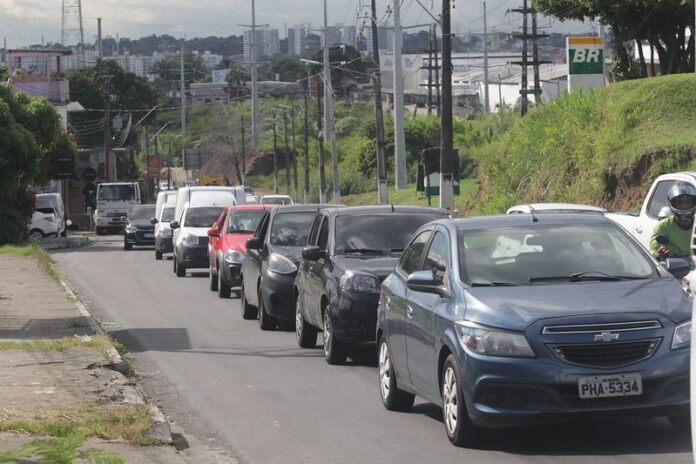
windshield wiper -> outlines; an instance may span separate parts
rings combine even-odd
[[[346,253],[356,253],[373,254],[377,254],[381,255],[383,254],[383,250],[367,248],[347,248],[343,250]]]
[[[643,277],[618,275],[611,275],[597,271],[584,271],[565,276],[562,275],[558,276],[550,276],[532,277],[527,280],[531,283],[535,282],[554,281],[565,281],[574,282],[594,280],[603,281],[609,281],[630,280],[643,279]]]
[[[483,287],[487,286],[491,287],[502,286],[519,286],[519,283],[509,282],[497,281],[487,282],[473,281],[475,282],[471,282],[471,286],[474,287]]]

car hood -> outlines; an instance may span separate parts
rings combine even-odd
[[[398,257],[387,257],[383,256],[371,257],[364,257],[366,256],[356,257],[336,256],[333,260],[336,267],[343,271],[359,271],[372,274],[382,279],[389,275],[394,269],[399,259]]]
[[[246,253],[246,243],[247,239],[253,237],[253,234],[225,234],[224,237],[224,250],[232,249],[241,251]]]
[[[536,320],[557,317],[599,314],[607,315],[619,313],[660,313],[675,322],[682,322],[691,316],[691,303],[686,297],[675,280],[666,278],[614,282],[591,282],[520,286],[516,287],[477,287],[465,289],[465,319],[488,326],[523,331]]]
[[[304,247],[275,246],[271,246],[269,250],[271,252],[278,253],[287,257],[291,259],[293,262],[298,263],[302,258],[302,250]]]

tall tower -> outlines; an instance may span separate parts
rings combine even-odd
[[[64,47],[76,39],[79,39],[78,46],[81,65],[84,64],[84,51],[83,47],[84,39],[84,34],[82,18],[81,0],[62,0],[62,6],[61,43]]]

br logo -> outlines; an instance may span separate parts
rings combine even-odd
[[[575,49],[572,61],[574,63],[600,63],[600,57],[601,49]]]

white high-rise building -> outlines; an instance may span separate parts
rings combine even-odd
[[[304,52],[306,33],[306,29],[303,25],[299,25],[288,29],[288,55],[299,55],[301,56]]]
[[[255,36],[256,55],[257,59],[263,56],[272,56],[280,52],[279,39],[279,34],[277,29],[257,29]],[[244,31],[244,60],[247,62],[251,62],[251,44],[252,34],[251,30]]]
[[[391,28],[386,28],[378,27],[377,32],[378,46],[378,50],[381,52],[393,53],[394,48],[393,39],[393,34]],[[372,29],[368,27],[365,29],[364,33],[366,37],[367,47],[367,52],[371,54],[373,50]]]
[[[328,38],[328,45],[330,46],[342,42],[340,37],[341,33],[341,25],[336,25],[334,26],[328,26],[326,33],[322,32],[321,37],[321,46],[324,47],[326,38]]]
[[[204,54],[198,54],[205,64],[207,68],[212,69],[216,68],[223,60],[223,55],[213,54],[209,51],[204,51]]]
[[[357,42],[357,27],[349,25],[347,26],[342,26],[341,31],[341,36],[340,38],[341,42],[356,48]]]

